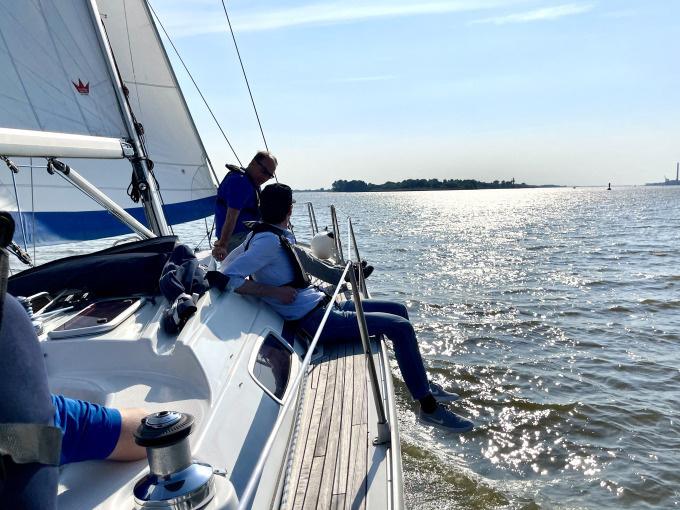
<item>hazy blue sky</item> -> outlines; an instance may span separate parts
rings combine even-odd
[[[328,187],[333,180],[356,178],[378,183],[412,177],[440,178],[515,179],[526,182],[575,185],[634,184],[675,176],[675,163],[680,156],[680,0],[606,0],[570,3],[544,0],[340,0],[336,1],[230,0],[227,4],[271,150],[280,158],[279,179],[298,188]],[[255,150],[263,147],[219,0],[156,0],[152,2],[245,163]],[[235,160],[189,86],[183,86],[215,166]]]

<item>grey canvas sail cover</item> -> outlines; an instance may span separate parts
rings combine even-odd
[[[154,172],[161,191],[168,223],[180,223],[212,214],[216,183],[208,164],[207,156],[145,2],[141,0],[104,0],[96,3],[88,0],[0,0],[0,123],[0,127],[129,139],[130,135],[117,95],[118,83],[100,40],[98,23],[100,18],[122,82],[129,91],[129,106],[136,120],[144,126],[144,138],[148,157],[155,163]],[[14,161],[25,166],[16,176],[17,194],[9,170],[0,165],[0,208],[13,212],[18,225],[14,240],[40,244],[97,238],[124,233],[128,230],[83,194],[44,172],[45,161],[34,158]],[[87,179],[140,220],[144,220],[142,208],[126,195],[132,168],[127,160],[65,160]],[[23,213],[20,219],[16,213],[20,207]]]

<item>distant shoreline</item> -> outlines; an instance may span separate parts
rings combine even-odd
[[[347,193],[368,193],[391,192],[433,191],[478,191],[498,189],[538,189],[561,188],[570,188],[573,186],[557,185],[529,185],[525,186],[517,186],[510,188],[435,188],[411,188],[389,189],[378,189],[362,191],[337,191],[330,189],[321,188],[317,189],[295,189],[294,192],[305,192],[328,193],[344,192]]]
[[[383,184],[374,184],[359,180],[338,180],[333,183],[331,189],[303,190],[307,191],[354,192],[373,192],[396,191],[440,191],[463,190],[497,189],[555,188],[564,187],[557,185],[534,185],[523,183],[518,183],[513,179],[509,181],[503,181],[497,180],[490,182],[479,181],[474,179],[447,179],[443,180],[435,179],[408,179],[398,182],[389,181]]]

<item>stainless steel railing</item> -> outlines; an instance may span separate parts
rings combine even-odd
[[[312,202],[306,202],[309,217],[312,234],[312,239],[319,231],[313,204]]]
[[[359,275],[359,288],[364,298],[368,299],[369,297],[367,289],[363,272],[363,268],[361,262],[361,257],[358,248],[358,246],[354,232],[352,222],[350,217],[348,217],[348,235],[349,239],[348,242],[354,248],[355,260],[357,262]]]
[[[361,340],[366,358],[370,381],[377,413],[378,417],[378,424],[377,422],[378,433],[377,437],[372,442],[376,445],[389,443],[391,437],[390,428],[384,406],[384,402],[380,390],[380,386],[375,365],[367,326],[356,276],[354,271],[350,271],[350,279],[352,286],[352,291],[354,304],[360,331]]]
[[[352,289],[352,294],[363,347],[366,358],[372,390],[378,418],[377,428],[379,433],[372,443],[376,445],[389,443],[391,438],[391,432],[377,374],[367,326],[360,293],[362,287],[366,296],[366,287],[360,262],[359,254],[350,219],[349,226],[358,262],[358,279],[354,271],[350,269],[353,263],[347,262],[339,282],[334,291],[331,302],[334,302],[343,286],[348,270]],[[297,397],[298,388],[311,362],[312,355],[333,307],[328,305],[317,330],[309,346],[298,373],[279,412],[279,415],[272,429],[244,491],[239,503],[239,510],[245,510],[249,508],[262,475],[266,461],[281,427],[285,416],[293,402]],[[334,226],[337,233],[337,220],[334,207],[332,210]]]
[[[264,466],[286,414],[296,397],[297,391],[311,361],[312,355],[332,309],[332,306],[327,306],[325,312],[304,358],[298,374],[292,384],[287,397],[283,403],[276,421],[264,446],[257,463],[239,502],[239,510],[244,510],[248,509],[263,472]],[[336,299],[342,287],[347,272],[352,264],[347,263],[339,282],[335,289],[331,303]]]
[[[340,264],[344,264],[345,260],[340,237],[339,226],[335,206],[331,205],[330,207],[333,230],[334,234],[334,238],[338,260]]]

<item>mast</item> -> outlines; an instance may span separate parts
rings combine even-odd
[[[123,85],[117,72],[112,52],[107,40],[95,0],[89,0],[88,5],[100,46],[105,56],[116,94],[136,156],[128,159],[132,165],[135,176],[140,185],[141,197],[146,217],[153,232],[158,236],[170,235],[171,232],[164,215],[160,194],[154,177],[149,170],[145,160],[146,156],[139,136],[123,89]]]

